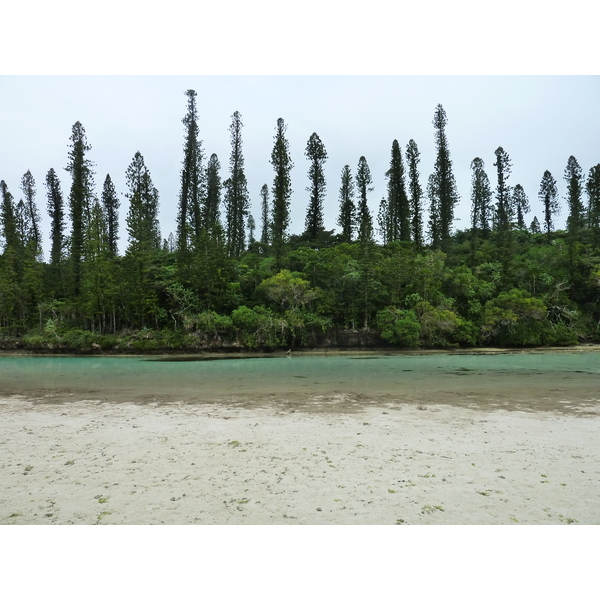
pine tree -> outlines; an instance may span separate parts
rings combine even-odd
[[[560,208],[557,200],[558,192],[556,182],[550,172],[546,170],[542,178],[540,186],[540,190],[538,195],[544,206],[544,226],[547,237],[548,244],[550,244],[551,238],[551,233],[553,230],[553,216],[559,213]]]
[[[391,154],[390,167],[386,174],[388,181],[388,194],[387,201],[388,225],[387,242],[391,242],[400,240],[405,241],[410,241],[411,218],[409,201],[406,193],[405,174],[401,151],[397,140],[393,140]]]
[[[227,245],[229,256],[239,256],[245,249],[245,221],[249,206],[249,198],[247,188],[247,183],[244,171],[244,160],[242,152],[242,139],[241,132],[243,125],[240,113],[236,110],[232,116],[232,122],[229,129],[231,142],[230,169],[230,177],[224,183],[225,190],[226,218],[227,225],[226,229]]]
[[[474,234],[481,233],[484,238],[489,234],[490,228],[491,197],[492,195],[489,179],[485,170],[485,166],[484,162],[481,158],[477,157],[471,162],[472,177],[471,182],[471,199],[472,203],[471,220],[471,224]]]
[[[583,226],[584,214],[584,207],[582,202],[583,190],[583,172],[577,160],[574,156],[570,156],[567,163],[564,174],[564,178],[567,183],[567,204],[569,208],[569,215],[567,219],[567,230],[569,235],[569,239],[574,242],[578,239],[580,231]]]
[[[361,156],[358,165],[356,179],[356,185],[359,198],[357,210],[358,214],[358,241],[365,243],[373,241],[373,230],[372,217],[368,205],[367,194],[374,189],[371,187],[372,179],[368,164],[364,156]]]
[[[3,179],[0,183],[0,192],[2,196],[2,202],[0,214],[0,222],[2,226],[2,232],[4,239],[4,254],[10,249],[16,251],[20,244],[19,238],[17,232],[16,217],[15,212],[16,208],[12,194],[8,191],[8,187]]]
[[[220,174],[221,165],[216,154],[212,153],[209,160],[206,171],[206,199],[204,205],[203,216],[204,226],[210,231],[214,231],[215,226],[220,226],[220,217],[221,195],[222,186]]]
[[[530,226],[530,232],[533,234],[537,234],[541,233],[541,229],[539,221],[536,216],[535,216]]]
[[[184,158],[182,162],[181,177],[181,186],[179,198],[179,208],[177,220],[177,231],[178,247],[183,256],[188,252],[191,237],[199,238],[201,227],[201,211],[203,179],[202,163],[203,159],[202,143],[199,139],[198,115],[196,99],[197,95],[194,90],[189,89],[184,93],[187,97],[187,112],[182,121],[185,129],[184,148]],[[183,262],[189,259],[182,258]]]
[[[292,194],[290,172],[294,165],[290,157],[289,144],[285,136],[287,127],[283,119],[279,118],[277,122],[273,148],[270,161],[274,169],[275,173],[272,189],[273,200],[272,211],[272,243],[277,268],[281,268],[281,262],[289,224],[290,199]]]
[[[45,183],[47,190],[47,208],[51,223],[51,240],[50,263],[55,270],[55,275],[58,279],[59,286],[62,291],[62,279],[63,275],[61,266],[63,262],[65,246],[65,239],[64,235],[65,225],[64,203],[63,196],[59,180],[54,169],[52,167],[47,174]]]
[[[524,215],[530,212],[530,206],[528,198],[523,188],[519,183],[513,188],[512,201],[513,211],[516,211],[517,223],[517,228],[521,230],[526,230],[526,225],[524,219]]]
[[[271,227],[269,217],[270,212],[269,201],[269,190],[266,182],[262,187],[260,192],[261,200],[261,209],[262,225],[260,242],[266,246],[270,243],[271,235]]]
[[[24,195],[24,204],[27,217],[28,228],[26,243],[32,246],[33,254],[40,259],[42,258],[41,234],[40,223],[40,214],[35,201],[35,197],[37,193],[35,185],[35,181],[29,169],[23,176],[21,182],[21,189]]]
[[[256,223],[254,218],[252,214],[249,214],[247,219],[248,235],[249,245],[252,246],[256,241],[254,234],[254,233],[256,229]]]
[[[120,202],[110,175],[108,173],[103,183],[102,200],[102,205],[106,219],[108,251],[110,256],[115,257],[118,253],[118,247],[117,242],[118,238],[119,221],[118,210],[120,206]]]
[[[323,205],[326,189],[326,182],[324,174],[324,164],[327,159],[327,153],[323,143],[317,134],[313,132],[308,141],[305,151],[305,155],[310,162],[308,174],[311,185],[305,189],[310,193],[310,198],[305,221],[305,234],[309,240],[315,241],[324,230],[323,215]]]
[[[588,226],[592,233],[592,241],[594,249],[600,248],[600,163],[590,169],[586,184],[586,190],[588,197],[588,205],[587,216]]]
[[[379,232],[382,238],[383,245],[387,245],[391,241],[392,235],[392,231],[389,207],[388,206],[388,202],[384,195],[382,197],[379,205],[379,209],[377,217]]]
[[[496,158],[494,165],[497,169],[496,208],[495,222],[497,231],[503,235],[510,231],[512,227],[513,210],[511,189],[507,182],[510,176],[511,170],[511,162],[508,154],[504,151],[502,147],[498,147],[495,152]]]
[[[427,188],[427,197],[429,201],[429,212],[428,231],[432,250],[433,249],[439,249],[441,240],[440,211],[439,188],[438,178],[435,173],[431,173],[428,179]]]
[[[447,249],[450,241],[451,229],[454,216],[454,209],[459,199],[455,181],[445,128],[447,124],[447,117],[442,105],[438,103],[433,121],[437,154],[434,170],[435,184],[431,189],[435,192],[438,216],[439,241],[443,250]]]
[[[352,243],[353,237],[356,226],[356,208],[354,202],[354,183],[352,174],[349,165],[345,165],[342,170],[341,177],[341,186],[339,192],[340,206],[340,210],[337,223],[341,228],[340,240],[345,243]]]
[[[84,251],[84,233],[90,214],[90,205],[93,193],[93,174],[91,161],[86,158],[86,153],[90,151],[91,147],[88,143],[83,125],[79,121],[73,124],[70,148],[66,170],[71,174],[72,181],[69,199],[71,223],[70,248],[70,257],[73,294],[76,298],[80,294],[81,282],[81,264]]]
[[[129,200],[129,210],[126,218],[127,230],[129,237],[128,253],[145,252],[157,250],[161,248],[161,238],[158,218],[159,202],[158,190],[154,187],[150,173],[144,162],[143,157],[139,151],[135,154],[126,172],[126,180],[129,191],[126,196]]]
[[[415,245],[419,250],[423,245],[423,211],[421,203],[423,194],[419,179],[418,165],[420,161],[420,153],[417,145],[415,141],[411,139],[407,144],[406,155],[409,178],[410,206],[410,211],[412,215],[411,226],[411,234]]]

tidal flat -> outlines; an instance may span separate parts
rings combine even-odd
[[[170,357],[101,358],[0,357],[0,524],[19,524],[600,524],[600,355],[590,352],[467,354],[302,356],[200,361],[174,360]]]

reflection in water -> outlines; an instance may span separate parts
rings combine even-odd
[[[384,404],[393,408],[408,402],[423,404],[450,404],[475,408],[533,410],[582,410],[597,405],[600,387],[600,354],[592,352],[537,352],[470,355],[446,353],[390,355],[295,355],[290,358],[280,354],[242,358],[238,356],[144,357],[0,357],[0,395],[17,394],[47,402],[69,402],[83,399],[112,402],[125,401],[147,403],[179,402],[192,403],[219,402],[242,406],[274,406],[296,410],[355,410],[370,404]]]

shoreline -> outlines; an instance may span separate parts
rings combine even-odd
[[[178,358],[204,357],[208,359],[229,358],[266,358],[286,356],[287,354],[305,356],[336,355],[369,355],[374,354],[395,356],[442,355],[468,355],[562,353],[587,352],[600,352],[600,344],[590,343],[564,346],[511,347],[443,348],[396,349],[392,347],[352,348],[339,347],[309,348],[300,348],[289,351],[281,349],[274,350],[228,349],[221,350],[215,349],[198,350],[166,349],[143,352],[136,351],[130,353],[122,351],[84,352],[75,349],[67,350],[57,353],[32,350],[7,350],[0,348],[0,356],[87,357],[93,358],[108,357],[140,358],[144,357],[165,357]]]

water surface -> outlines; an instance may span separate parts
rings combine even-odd
[[[168,402],[201,403],[219,402],[245,406],[275,405],[290,410],[350,410],[374,403],[394,407],[407,402],[423,404],[450,404],[475,408],[497,408],[527,410],[577,410],[584,413],[597,407],[600,390],[600,353],[579,351],[563,352],[476,354],[441,353],[421,355],[302,355],[255,358],[226,357],[227,360],[208,360],[198,357],[88,357],[0,356],[0,396],[17,394],[39,402],[70,402],[80,400],[107,402],[131,401],[151,404]]]

